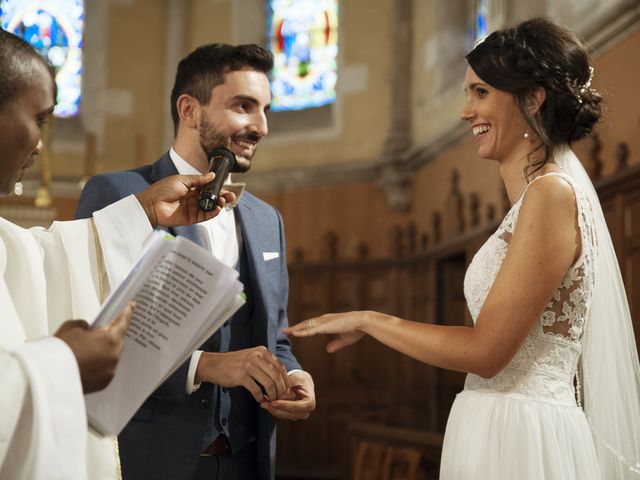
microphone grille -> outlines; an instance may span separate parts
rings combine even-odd
[[[209,160],[213,159],[215,157],[222,157],[226,159],[230,164],[229,171],[233,171],[235,167],[236,162],[236,158],[233,152],[229,149],[225,147],[217,147],[212,149],[208,156]]]

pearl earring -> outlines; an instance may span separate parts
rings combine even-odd
[[[529,138],[529,133],[527,132],[526,131],[523,135],[524,138],[527,139]]]

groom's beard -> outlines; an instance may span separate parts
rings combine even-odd
[[[258,134],[248,133],[229,137],[219,132],[215,125],[208,120],[205,115],[202,120],[199,130],[199,137],[200,143],[204,151],[208,155],[214,148],[223,147],[231,149],[232,140],[240,141],[245,140],[257,144],[261,138]],[[236,157],[236,163],[233,171],[239,173],[243,173],[249,170],[251,166],[251,161],[257,149],[255,145],[249,156]]]

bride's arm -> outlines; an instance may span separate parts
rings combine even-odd
[[[523,201],[518,220],[507,254],[479,315],[474,327],[436,325],[410,321],[380,313],[367,311],[325,315],[299,323],[284,332],[296,336],[307,336],[323,333],[339,334],[338,338],[329,343],[327,348],[330,352],[356,342],[366,333],[388,346],[425,363],[444,368],[475,373],[484,377],[493,377],[511,360],[580,252],[580,239],[577,227],[575,198],[572,187],[558,177],[550,176],[539,179],[530,186]]]

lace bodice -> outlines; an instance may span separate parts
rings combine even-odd
[[[575,405],[573,381],[581,351],[581,339],[584,329],[593,289],[596,248],[591,209],[585,196],[568,176],[554,172],[545,175],[557,175],[571,184],[575,192],[582,249],[579,258],[570,268],[539,319],[534,325],[516,354],[505,368],[490,380],[472,374],[468,375],[465,384],[466,390],[488,390]],[[466,273],[464,284],[464,292],[472,317],[475,322],[505,257],[516,225],[522,201],[526,193],[526,189],[507,214],[499,227],[475,255]]]

